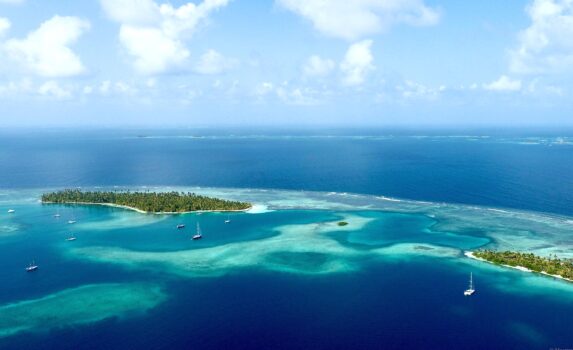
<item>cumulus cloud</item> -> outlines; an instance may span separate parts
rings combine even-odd
[[[500,78],[488,84],[484,84],[483,87],[484,89],[492,91],[501,91],[499,92],[508,91],[518,91],[522,88],[522,84],[520,80],[514,80],[503,74]]]
[[[290,89],[286,87],[277,87],[276,92],[277,96],[282,102],[286,104],[297,105],[314,105],[319,103],[320,101],[313,96],[318,92],[310,88],[300,88],[298,87]]]
[[[510,52],[510,70],[515,73],[539,73],[573,71],[573,0],[534,0],[527,8],[527,12],[531,20],[531,25],[519,34],[519,46]]]
[[[255,89],[255,96],[259,98],[263,97],[274,91],[274,85],[270,82],[261,82]]]
[[[419,26],[436,24],[439,20],[440,14],[436,9],[426,6],[423,0],[331,0],[327,1],[321,0],[277,0],[281,6],[311,21],[316,30],[328,36],[350,40],[354,40],[369,35],[381,32],[398,23],[402,23]]]
[[[263,102],[266,98],[273,98],[283,103],[291,105],[314,105],[320,103],[322,98],[326,96],[328,92],[321,91],[308,87],[291,87],[288,81],[285,81],[280,84],[274,84],[270,82],[263,82],[257,85],[254,91],[254,95],[259,102]]]
[[[336,66],[336,64],[333,60],[329,59],[324,59],[317,55],[311,55],[305,63],[303,67],[303,74],[308,77],[323,77],[329,75],[333,70]]]
[[[6,18],[4,18],[0,17],[0,38],[1,38],[7,33],[11,26],[11,22]]]
[[[0,85],[0,97],[28,94],[33,92],[33,84],[30,79],[23,79],[19,81],[11,81]]]
[[[133,64],[136,70],[145,74],[156,74],[165,72],[173,68],[181,68],[190,55],[189,52],[180,40],[171,38],[165,35],[161,29],[140,27],[122,26],[120,30],[120,40],[122,44],[127,51],[134,59]]]
[[[58,99],[67,99],[72,97],[71,91],[62,87],[58,82],[54,81],[48,81],[41,85],[38,90],[38,93],[43,96],[50,97]]]
[[[184,68],[188,63],[190,53],[185,44],[185,40],[191,37],[198,26],[205,21],[212,12],[227,5],[229,0],[205,0],[199,4],[188,3],[176,8],[169,4],[158,4],[151,0],[100,0],[103,8],[109,18],[121,24],[119,37],[122,45],[133,59],[133,64],[136,70],[141,73],[153,75]]]
[[[232,68],[236,65],[236,61],[232,59],[227,58],[218,52],[213,49],[209,50],[201,56],[194,69],[197,72],[201,74],[218,74]]]
[[[126,82],[120,81],[113,82],[109,80],[103,80],[97,87],[97,91],[101,95],[105,96],[112,95],[134,95],[137,93],[137,89],[133,87]],[[90,94],[96,90],[91,86],[86,86],[83,93]]]
[[[340,64],[340,69],[343,74],[343,83],[346,85],[353,86],[362,84],[365,80],[368,73],[374,70],[373,57],[371,50],[372,40],[364,40],[359,42],[352,44],[347,51],[343,60]]]
[[[438,87],[431,87],[409,80],[407,80],[401,85],[396,86],[396,89],[400,94],[402,98],[407,99],[415,98],[429,100],[434,100],[438,98],[440,94],[446,91],[446,86],[442,85]]]
[[[67,17],[56,16],[41,24],[39,28],[31,32],[23,39],[10,39],[4,43],[3,49],[11,59],[20,64],[32,72],[44,77],[68,77],[77,75],[85,72],[85,68],[80,59],[70,48],[78,39],[90,26],[89,22],[76,17]]]
[[[146,24],[153,24],[161,19],[159,5],[152,1],[148,0],[101,0],[100,2],[103,9],[109,18],[117,22],[124,23],[145,25]]]

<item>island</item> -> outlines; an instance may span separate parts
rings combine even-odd
[[[562,279],[573,282],[573,261],[570,259],[563,259],[559,258],[555,255],[548,257],[543,257],[535,255],[531,253],[525,253],[510,251],[479,250],[474,252],[466,252],[465,256],[494,264],[518,269],[523,271],[534,272]]]
[[[345,226],[349,224],[347,223],[349,222],[341,221],[336,224],[339,226]]]
[[[66,204],[105,205],[135,210],[144,213],[179,213],[209,211],[242,211],[250,209],[252,205],[246,202],[234,201],[198,195],[194,193],[176,192],[142,192],[120,191],[83,191],[76,189],[68,189],[60,191],[45,193],[41,196],[42,203],[51,204],[55,203]]]

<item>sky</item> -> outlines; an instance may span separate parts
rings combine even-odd
[[[362,127],[377,126],[521,126],[573,127],[573,0],[226,0],[164,1],[145,0],[0,0],[0,126],[348,126]]]

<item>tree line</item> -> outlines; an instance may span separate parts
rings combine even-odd
[[[149,212],[183,212],[207,210],[242,210],[250,208],[251,204],[246,202],[234,201],[215,198],[199,195],[189,192],[142,192],[120,191],[83,191],[76,189],[67,189],[65,190],[43,194],[41,198],[42,202],[47,203],[79,203],[102,204],[112,204],[126,206]]]
[[[536,272],[544,272],[549,274],[556,275],[573,280],[573,261],[570,259],[563,259],[559,258],[555,255],[547,257],[538,256],[531,253],[523,253],[511,251],[480,250],[474,253],[475,256],[496,264],[514,266],[521,266]]]

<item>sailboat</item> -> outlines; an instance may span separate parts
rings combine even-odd
[[[33,260],[32,263],[29,264],[27,268],[26,266],[26,271],[29,272],[30,272],[34,271],[38,269],[38,264],[37,266]]]
[[[231,222],[230,217],[228,214],[226,221],[225,219],[224,223],[227,224]]]
[[[473,275],[474,274],[470,273],[470,280],[469,287],[468,289],[464,291],[464,296],[470,296],[474,294],[475,292],[475,288],[473,282]]]
[[[178,224],[177,227],[177,229],[181,229],[185,228],[185,225],[183,224]]]
[[[56,214],[53,215],[54,218],[60,218],[59,209],[56,213]]]
[[[9,208],[8,213],[13,213],[16,211],[14,209],[10,209]]]
[[[75,208],[72,213],[72,218],[66,223],[70,224],[74,224],[76,223],[75,216]]]
[[[196,234],[192,237],[192,240],[198,240],[202,238],[202,236],[200,228],[199,223],[197,223],[197,230]]]
[[[76,237],[72,234],[71,233],[70,237],[66,238],[66,241],[75,241],[76,239]]]

